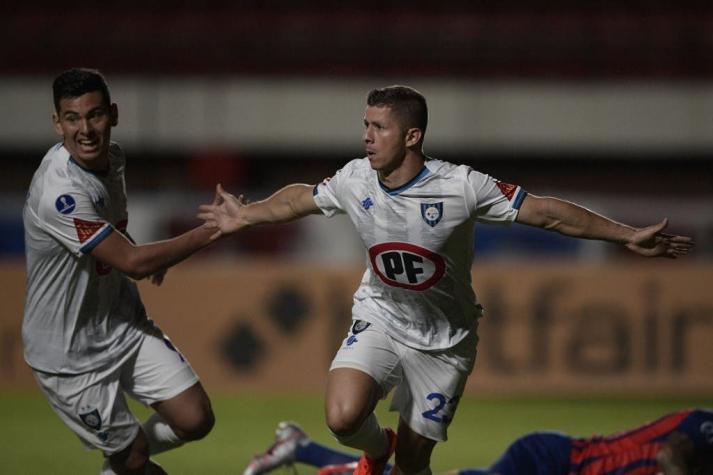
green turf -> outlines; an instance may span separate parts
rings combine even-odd
[[[526,432],[537,429],[558,429],[577,435],[612,432],[641,423],[682,407],[699,406],[713,406],[713,398],[599,398],[577,399],[553,398],[483,398],[465,397],[461,403],[455,420],[450,429],[448,442],[437,446],[432,465],[435,472],[451,468],[489,464],[513,439]],[[337,447],[323,427],[322,394],[237,393],[239,394],[212,394],[217,423],[214,430],[206,439],[156,457],[170,474],[240,474],[252,454],[262,451],[270,444],[276,423],[286,419],[298,421],[315,440]],[[85,451],[79,441],[57,418],[37,391],[0,393],[0,420],[3,426],[0,432],[0,474],[97,474],[102,456],[97,451]],[[379,413],[380,421],[394,425],[395,415],[387,413],[382,402]],[[315,469],[299,466],[298,472],[304,475],[313,474]],[[133,406],[143,419],[148,412],[144,408]]]

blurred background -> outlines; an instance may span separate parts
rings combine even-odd
[[[473,273],[476,291],[486,307],[476,372],[469,385],[468,394],[676,398],[674,404],[713,400],[713,296],[713,6],[708,2],[547,2],[545,6],[516,0],[493,2],[445,1],[238,2],[134,1],[104,4],[8,1],[0,5],[0,246],[0,338],[0,386],[7,393],[38,393],[22,359],[19,337],[24,293],[22,206],[33,173],[47,149],[59,140],[52,130],[51,79],[69,66],[95,67],[106,75],[120,116],[112,137],[126,150],[130,232],[139,243],[167,238],[197,225],[196,207],[210,200],[216,182],[255,201],[292,182],[317,183],[363,152],[362,118],[368,90],[395,83],[413,86],[428,97],[430,116],[425,146],[428,155],[473,167],[535,194],[561,196],[633,226],[648,225],[668,216],[671,232],[695,237],[695,253],[677,262],[634,257],[621,246],[572,239],[518,225],[477,227]],[[140,285],[149,312],[187,355],[210,390],[227,394],[305,392],[319,402],[325,371],[349,323],[351,298],[364,266],[364,251],[347,218],[310,217],[297,223],[253,229],[216,245],[173,269],[161,289]]]

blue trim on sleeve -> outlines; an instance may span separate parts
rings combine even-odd
[[[313,188],[312,192],[314,197],[315,196],[318,194],[319,190],[318,191],[319,184],[316,184]]]
[[[519,210],[522,203],[524,199],[527,195],[528,193],[525,191],[521,189],[518,193],[513,202],[512,207],[515,209]]]
[[[387,187],[379,180],[379,184],[383,191],[391,195],[396,195],[406,190],[414,185],[429,173],[428,168],[424,165],[420,172],[416,176],[400,187],[393,189]]]
[[[98,233],[89,241],[80,248],[80,251],[85,254],[87,254],[90,252],[113,231],[113,227],[111,225],[107,225],[105,228]]]

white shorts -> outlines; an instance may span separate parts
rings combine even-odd
[[[354,320],[351,328],[331,364],[330,371],[337,368],[353,368],[367,373],[381,386],[383,397],[396,387],[390,406],[390,411],[398,411],[402,420],[415,432],[432,440],[447,441],[447,429],[452,420],[469,375],[472,371],[475,362],[477,342],[477,327],[465,338],[452,348],[436,351],[425,351],[409,347],[390,337],[379,326],[359,320]]]
[[[124,392],[147,406],[160,401],[168,400],[194,385],[199,380],[188,362],[159,329],[155,328],[154,333],[147,333],[136,350],[114,365],[97,371],[75,375],[62,375],[33,371],[36,380],[54,410],[68,427],[73,431],[88,448],[98,448],[108,456],[124,449],[134,440],[140,428],[140,423],[128,408]]]

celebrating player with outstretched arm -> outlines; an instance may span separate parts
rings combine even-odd
[[[222,202],[201,206],[199,215],[209,227],[219,228],[213,238],[253,225],[288,221],[320,212],[330,217],[338,213],[347,213],[364,243],[368,265],[354,298],[352,327],[332,363],[328,377],[325,403],[327,425],[341,444],[364,451],[355,474],[380,474],[392,454],[396,453],[396,473],[420,474],[430,473],[430,456],[437,441],[444,441],[475,359],[478,321],[482,311],[471,285],[471,268],[475,223],[505,224],[519,222],[586,239],[599,239],[621,244],[640,255],[677,258],[688,253],[692,246],[691,238],[663,233],[667,220],[641,229],[623,225],[567,201],[530,195],[522,187],[502,182],[475,170],[425,156],[422,149],[427,125],[426,99],[416,90],[403,86],[392,86],[370,91],[363,120],[366,157],[350,161],[331,178],[315,186],[299,184],[288,185],[265,200],[249,204],[217,187]],[[392,406],[401,415],[397,435],[393,430],[381,428],[373,411],[379,399],[395,388]]]

